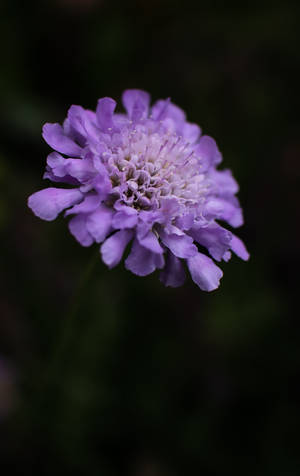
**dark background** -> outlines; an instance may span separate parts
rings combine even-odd
[[[299,291],[299,158],[300,146],[299,95],[300,73],[299,34],[300,3],[289,0],[278,2],[160,2],[156,0],[129,2],[86,0],[26,1],[2,0],[0,8],[0,230],[1,234],[0,345],[0,474],[74,475],[133,476],[229,475],[300,476],[299,433],[300,326],[298,313]],[[110,271],[97,259],[89,276],[85,273],[98,248],[82,248],[69,233],[63,217],[50,224],[39,220],[26,207],[27,196],[48,185],[42,178],[48,147],[39,135],[44,122],[62,122],[71,103],[95,109],[97,98],[110,95],[119,101],[123,89],[135,87],[148,90],[154,99],[169,97],[188,112],[188,118],[217,140],[224,157],[223,167],[231,168],[241,187],[239,195],[244,210],[245,225],[238,233],[250,249],[251,259],[247,264],[235,258],[223,266],[224,276],[219,289],[211,294],[200,291],[190,278],[180,289],[164,288],[156,273],[142,279],[126,271],[123,264]]]

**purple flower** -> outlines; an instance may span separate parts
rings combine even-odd
[[[150,97],[146,92],[138,90],[126,90],[122,99],[126,113],[115,113],[116,102],[110,98],[100,98],[95,112],[72,105],[62,126],[58,124],[45,124],[43,131],[44,140],[55,150],[48,156],[44,178],[67,184],[68,188],[51,187],[35,193],[29,197],[28,205],[38,217],[50,221],[55,219],[59,213],[66,209],[65,216],[72,215],[68,228],[82,246],[90,246],[93,242],[102,243],[100,250],[103,260],[110,269],[120,262],[128,244],[132,242],[129,254],[125,261],[125,268],[140,276],[145,276],[157,269],[162,269],[160,279],[165,285],[175,287],[181,285],[185,280],[184,260],[194,281],[202,290],[211,291],[217,288],[223,273],[213,261],[229,260],[232,251],[245,261],[249,256],[242,241],[221,225],[218,221],[226,222],[232,227],[239,227],[243,222],[242,211],[235,195],[239,188],[229,169],[220,171],[216,168],[222,160],[221,153],[212,137],[202,135],[199,127],[186,121],[185,112],[168,100],[159,100],[150,108]],[[207,249],[211,258],[199,251],[198,245]]]

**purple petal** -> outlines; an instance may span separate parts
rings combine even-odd
[[[105,240],[106,236],[108,235],[111,230],[111,227],[113,211],[103,205],[100,205],[97,210],[87,216],[87,230],[95,240],[98,244]]]
[[[209,200],[204,209],[203,214],[207,219],[214,219],[218,218],[228,222],[232,227],[240,227],[243,223],[243,218],[242,211],[239,205],[239,203],[235,196],[227,199],[221,198],[213,198]]]
[[[31,195],[28,200],[28,205],[37,216],[45,220],[50,221],[54,220],[58,215],[62,211],[67,208],[81,201],[83,197],[82,193],[77,189],[68,189],[48,188],[37,192]]]
[[[137,229],[137,235],[139,240],[145,237],[150,230],[152,230],[153,225],[156,220],[157,216],[157,213],[152,211],[147,211],[141,210],[139,213]]]
[[[81,106],[73,105],[69,109],[67,118],[64,124],[64,129],[66,133],[71,135],[77,141],[83,146],[85,144],[87,135],[86,130],[84,126],[86,112]]]
[[[201,253],[197,253],[196,255],[192,257],[187,260],[187,264],[193,280],[202,290],[206,291],[210,291],[214,290],[219,287],[219,282],[223,275],[222,270],[208,257]]]
[[[189,234],[201,245],[207,248],[212,257],[218,261],[224,259],[225,252],[229,251],[232,234],[227,230],[221,227],[220,225],[213,223],[204,228],[204,227],[197,229],[193,228],[189,230]]]
[[[100,132],[96,125],[96,116],[95,112],[88,110],[83,109],[82,106],[72,105],[68,112],[68,116],[64,123],[64,129],[67,135],[75,139],[80,145],[85,146],[88,139],[98,140],[99,132]]]
[[[65,159],[66,164],[65,165],[65,169],[67,174],[77,179],[79,182],[83,183],[88,181],[95,177],[97,173],[93,166],[93,162],[87,159]]]
[[[201,133],[201,128],[196,124],[194,124],[186,122],[183,127],[183,129],[182,134],[185,139],[192,144],[196,142],[198,140]]]
[[[147,234],[142,237],[138,236],[138,240],[141,245],[154,253],[161,254],[163,253],[163,250],[159,243],[158,239],[152,231],[149,231]]]
[[[168,235],[173,234],[181,236],[185,235],[185,233],[182,229],[181,227],[178,227],[169,222],[165,226],[164,224],[164,229]],[[176,224],[177,226],[177,223]]]
[[[165,265],[164,255],[162,254],[155,253],[154,256],[154,262],[156,269],[162,269]]]
[[[178,227],[183,230],[188,230],[193,226],[195,217],[193,213],[188,213],[186,214],[181,216],[177,218],[175,222]]]
[[[43,176],[43,179],[48,179],[53,182],[55,182],[67,184],[71,185],[78,186],[80,185],[78,181],[74,178],[68,175],[65,175],[61,177],[58,176],[53,174],[53,173],[49,167],[46,167],[46,170]]]
[[[108,174],[107,170],[103,164],[98,164],[97,169],[98,172],[96,177],[92,180],[91,184],[93,187],[97,192],[101,200],[105,200],[112,189],[112,184]]]
[[[160,215],[162,216],[161,223],[169,221],[173,218],[174,214],[175,216],[179,213],[177,213],[180,209],[180,204],[178,199],[174,197],[166,197],[161,199],[160,206]]]
[[[119,229],[132,228],[137,224],[138,216],[137,210],[133,208],[129,207],[123,207],[122,209],[114,214],[112,222],[112,226],[116,229]]]
[[[220,218],[226,221],[233,227],[238,227],[242,225],[243,223],[243,218],[242,209],[240,208],[238,200],[234,197],[230,198],[232,199],[225,200],[225,199],[222,200],[223,208],[222,212],[220,214]]]
[[[74,185],[79,185],[78,180],[68,174],[66,168],[67,160],[63,156],[56,152],[53,152],[48,155],[47,160],[47,164],[46,171],[43,177],[45,179],[47,178],[55,182],[62,182]],[[72,159],[75,160],[82,160],[80,159]]]
[[[230,251],[228,251],[224,253],[223,258],[224,261],[227,262],[230,260],[232,255]]]
[[[232,250],[237,256],[245,261],[247,261],[248,260],[250,256],[243,242],[237,236],[233,235],[232,234],[232,239],[230,245],[230,247]]]
[[[185,122],[186,116],[183,110],[174,104],[169,101],[171,100],[158,100],[153,106],[151,112],[153,119],[157,120],[172,119],[173,124],[178,127],[182,129]]]
[[[65,216],[72,214],[83,213],[87,214],[92,212],[96,210],[100,204],[101,201],[98,195],[94,193],[85,196],[84,200],[79,204],[72,207],[65,212]]]
[[[112,99],[108,97],[106,97],[99,100],[98,103],[96,111],[97,120],[100,127],[103,131],[105,131],[111,128],[112,130],[114,127],[113,118],[113,114],[116,106],[116,102]]]
[[[53,152],[48,155],[47,160],[47,164],[51,169],[54,174],[58,177],[62,177],[66,175],[65,166],[65,160],[66,160],[63,156],[56,152]]]
[[[175,287],[179,287],[184,283],[185,279],[185,273],[184,268],[180,260],[171,253],[167,253],[166,264],[160,275],[160,279],[166,286]]]
[[[106,265],[110,268],[112,268],[118,264],[121,260],[125,249],[127,245],[133,236],[133,232],[130,230],[121,230],[110,237],[102,244],[101,249],[102,259]]]
[[[55,150],[61,153],[71,156],[80,156],[82,152],[82,148],[77,145],[73,140],[66,135],[61,125],[57,123],[53,124],[47,122],[43,127],[43,132],[42,134],[45,141]]]
[[[94,240],[91,236],[87,230],[86,223],[86,219],[87,221],[86,215],[82,214],[79,214],[70,220],[68,226],[71,233],[81,245],[87,247],[91,245],[94,241]]]
[[[219,171],[212,168],[209,173],[209,177],[213,182],[215,188],[216,185],[218,195],[222,197],[227,196],[233,195],[239,191],[239,187],[235,179],[234,179],[230,170],[225,170]]]
[[[52,172],[56,177],[61,177],[69,176],[75,178],[79,182],[86,182],[90,180],[97,175],[97,171],[95,169],[93,160],[89,159],[81,159],[65,158],[59,154],[55,152],[49,154],[47,159],[48,171]]]
[[[126,114],[122,113],[115,113],[114,116],[114,122],[117,127],[121,128],[125,125],[127,125],[131,122],[130,121]]]
[[[159,232],[162,241],[170,250],[174,255],[180,258],[188,258],[195,255],[198,251],[196,246],[193,243],[193,238],[187,235],[183,235],[171,234],[169,235],[162,230]]]
[[[128,257],[125,262],[125,267],[129,270],[135,274],[139,276],[145,276],[152,273],[155,269],[163,266],[163,256],[153,253],[139,244],[138,240],[134,240],[132,248],[130,253]]]
[[[221,154],[218,148],[214,139],[205,135],[201,137],[199,142],[195,148],[196,155],[200,158],[200,164],[202,173],[207,170],[212,166],[219,164],[221,162],[222,158]]]
[[[150,100],[150,96],[147,92],[140,90],[135,89],[131,89],[125,91],[122,96],[122,102],[127,112],[129,118],[135,121],[141,119],[145,119],[148,115]]]

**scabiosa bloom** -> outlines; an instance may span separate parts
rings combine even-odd
[[[215,142],[211,137],[202,135],[199,127],[186,121],[186,114],[168,99],[157,101],[150,109],[150,96],[146,92],[138,90],[125,90],[122,100],[126,113],[115,113],[116,101],[107,97],[100,99],[95,112],[72,105],[63,125],[46,123],[43,129],[43,138],[55,150],[48,156],[45,177],[53,182],[68,184],[68,188],[51,187],[35,193],[29,197],[28,205],[38,217],[49,221],[53,220],[65,209],[65,216],[72,216],[69,225],[70,231],[82,246],[90,246],[93,242],[100,243],[102,259],[109,268],[116,266],[121,260],[127,245],[132,242],[129,254],[125,261],[125,267],[137,275],[145,276],[161,268],[160,280],[167,286],[178,287],[185,281],[184,260],[193,280],[202,290],[211,291],[218,287],[222,272],[212,259],[198,249],[206,248],[210,256],[216,261],[229,260],[232,251],[246,261],[249,255],[240,239],[220,225],[219,221],[227,222],[231,227],[238,227],[243,223],[242,212],[235,194],[238,190],[238,186],[229,170],[220,171],[216,169],[222,158]]]

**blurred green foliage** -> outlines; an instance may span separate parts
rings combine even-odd
[[[0,5],[1,72],[0,77],[0,227],[2,250],[0,305],[0,358],[12,363],[14,388],[9,387],[14,405],[1,416],[0,474],[28,473],[41,475],[68,474],[151,476],[202,475],[297,476],[300,472],[299,441],[299,389],[300,341],[298,308],[299,222],[297,215],[299,203],[299,82],[300,78],[299,33],[299,2],[186,2],[78,0],[29,1],[11,0]],[[123,90],[130,86],[150,91],[154,99],[169,97],[187,111],[189,120],[199,123],[205,132],[215,137],[224,155],[224,167],[232,169],[241,186],[240,198],[245,212],[245,225],[239,232],[252,254],[248,264],[235,259],[223,266],[224,276],[220,289],[210,294],[202,293],[190,280],[178,290],[162,287],[157,274],[142,279],[128,273],[122,265],[110,272],[98,259],[83,289],[78,288],[87,267],[98,249],[80,247],[69,233],[63,217],[52,223],[41,222],[26,207],[27,196],[45,185],[41,179],[48,149],[39,135],[43,122],[62,121],[70,104],[94,108],[98,97],[111,96],[119,100]],[[57,359],[52,361],[67,323],[67,315],[75,298],[79,305]]]

